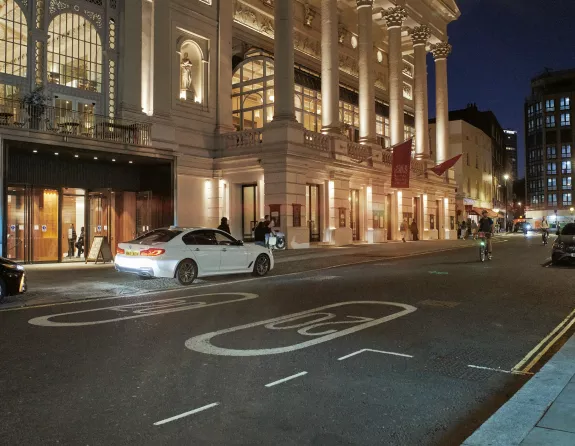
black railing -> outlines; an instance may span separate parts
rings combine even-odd
[[[132,121],[95,114],[88,112],[81,112],[55,107],[26,104],[19,100],[0,99],[0,127],[12,127],[58,134],[64,136],[74,136],[136,145],[151,146],[151,124]]]

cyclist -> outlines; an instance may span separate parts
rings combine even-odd
[[[549,235],[549,224],[544,215],[542,218],[541,226],[542,232],[542,238],[544,244]]]
[[[479,221],[479,225],[478,231],[484,233],[485,235],[487,246],[489,259],[492,255],[492,240],[491,240],[493,232],[494,224],[492,219],[487,216],[487,212],[485,209],[482,213],[482,217]]]

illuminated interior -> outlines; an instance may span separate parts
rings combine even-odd
[[[28,28],[24,14],[18,3],[13,0],[0,1],[0,73],[24,77],[27,75],[27,44]]]

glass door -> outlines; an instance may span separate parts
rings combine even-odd
[[[307,200],[306,206],[308,218],[308,223],[310,239],[310,242],[319,242],[321,238],[320,233],[320,216],[319,185],[308,185],[307,187],[306,202]]]
[[[34,187],[32,190],[31,208],[32,212],[32,228],[31,232],[32,236],[32,251],[31,262],[55,262],[59,261],[59,254],[58,250],[59,240],[59,194],[58,190],[52,189],[38,188]]]
[[[351,210],[350,215],[350,222],[352,231],[352,235],[353,241],[359,241],[360,239],[359,211],[359,190],[352,189],[350,192],[350,206]]]
[[[242,185],[242,232],[244,241],[254,241],[254,231],[258,221],[257,216],[257,185]]]
[[[94,236],[103,236],[107,238],[109,243],[109,228],[110,218],[109,205],[110,201],[109,192],[91,192],[89,195],[89,222],[86,237],[86,250],[89,250]]]
[[[62,197],[61,216],[61,223],[62,227],[61,236],[61,259],[66,262],[73,261],[80,261],[83,259],[85,250],[85,197],[85,191],[81,189],[64,189]]]
[[[152,191],[146,191],[137,193],[136,198],[136,237],[141,235],[155,228],[152,227],[151,209],[152,199]]]
[[[7,205],[6,252],[5,254],[8,259],[19,262],[30,262],[30,257],[29,249],[30,245],[30,233],[29,229],[30,225],[30,192],[28,188],[19,186],[8,186],[7,191]]]

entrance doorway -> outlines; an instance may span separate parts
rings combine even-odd
[[[62,229],[60,249],[61,257],[62,261],[70,262],[71,261],[80,261],[83,259],[82,252],[86,250],[85,246],[86,238],[85,233],[80,251],[76,245],[81,236],[82,229],[85,229],[86,205],[85,190],[81,189],[63,189],[62,198],[62,204],[60,214]],[[76,238],[71,240],[70,235],[72,229],[76,234]]]
[[[353,241],[359,241],[360,239],[359,204],[359,199],[360,195],[359,190],[353,189],[350,192],[350,221],[352,232],[352,237]]]
[[[310,242],[321,242],[320,229],[320,190],[319,185],[307,185],[306,202],[306,207],[308,214],[308,223]]]
[[[244,241],[254,241],[254,231],[258,221],[257,216],[257,184],[251,185],[242,185],[242,236]]]

